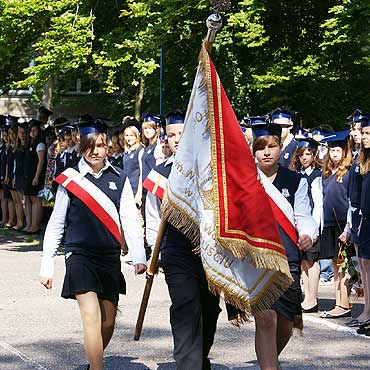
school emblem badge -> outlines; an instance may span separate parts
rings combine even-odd
[[[287,152],[287,153],[284,154],[284,159],[288,159],[290,155],[291,154]]]
[[[290,197],[290,194],[288,189],[287,188],[283,188],[282,191],[282,195],[287,198]]]
[[[117,190],[117,186],[115,182],[109,182],[109,189],[113,190]]]

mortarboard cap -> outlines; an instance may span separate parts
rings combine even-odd
[[[185,120],[185,115],[179,110],[178,110],[171,112],[167,113],[165,118],[166,120],[166,126],[173,124],[184,124]]]
[[[360,122],[361,122],[362,119],[366,118],[370,118],[370,114],[360,109],[355,109],[347,118],[347,120],[350,120],[349,124]]]
[[[79,122],[78,125],[80,133],[80,135],[84,136],[90,134],[106,134],[107,132],[107,128],[105,124],[102,120],[98,119],[92,120],[94,121]]]
[[[272,112],[269,113],[272,122],[282,126],[283,127],[288,127],[293,126],[292,117],[292,112],[286,109],[279,108],[275,108]]]
[[[45,107],[46,106],[40,105],[38,109],[38,111],[39,113],[48,117],[52,115],[53,113],[53,112]]]
[[[345,131],[340,131],[328,134],[320,141],[323,143],[327,143],[329,147],[335,147],[340,146],[338,147],[343,147],[346,145],[350,130],[343,130]]]
[[[63,117],[59,117],[54,120],[52,125],[53,127],[58,129],[68,124],[69,122],[67,118]]]
[[[143,122],[153,122],[157,124],[158,125],[159,125],[161,121],[161,117],[153,115],[149,113],[145,114],[143,118]]]
[[[298,142],[298,148],[304,148],[317,149],[319,144],[317,141],[309,137],[305,137],[307,138],[298,139],[296,138]]]
[[[19,119],[20,118],[10,115],[9,114],[6,118],[6,124],[7,126],[11,126],[17,124]]]
[[[251,116],[249,117],[245,117],[248,119],[250,127],[254,127],[262,125],[265,125],[269,123],[268,118],[267,116]]]
[[[271,123],[263,124],[252,125],[253,136],[256,138],[258,137],[267,136],[278,136],[280,139],[282,129],[280,125],[275,124]]]

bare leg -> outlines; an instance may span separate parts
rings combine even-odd
[[[255,348],[259,365],[261,370],[278,370],[276,337],[277,329],[277,315],[275,311],[271,310],[265,310],[255,314],[255,325],[256,329],[255,332]]]
[[[99,302],[101,313],[101,331],[103,342],[103,349],[105,349],[109,343],[112,337],[114,329],[115,321],[117,310],[117,305],[108,300],[99,300]]]
[[[350,307],[349,299],[350,289],[348,285],[348,280],[345,278],[343,273],[339,273],[337,263],[337,259],[333,259],[334,282],[336,305],[332,310],[328,311],[328,313],[333,314],[340,314]]]
[[[42,217],[42,210],[43,212],[41,200],[36,196],[32,196],[31,198],[32,208],[31,225],[28,231],[33,232],[37,232],[40,228],[41,221]]]
[[[277,329],[276,340],[277,352],[278,356],[280,355],[284,348],[285,348],[291,337],[293,332],[293,322],[289,320],[288,320],[281,315],[277,314]]]
[[[8,213],[7,198],[6,200],[3,196],[1,200],[2,216],[2,220],[1,222],[4,226],[8,221]]]
[[[309,295],[308,275],[308,268],[307,261],[303,260],[302,261],[301,268],[302,272],[301,276],[302,276],[303,283],[304,299],[304,300],[301,305],[304,309],[310,308],[309,303],[308,304],[309,300],[308,294]]]
[[[25,221],[25,217],[22,202],[22,195],[20,192],[16,191],[14,193],[14,197],[13,199],[15,203],[15,207],[17,218],[17,223],[15,227],[16,230],[19,230],[23,228],[24,226]]]
[[[7,200],[8,208],[8,212],[9,216],[8,218],[8,222],[6,226],[11,227],[15,225],[17,223],[16,218],[15,205],[13,199],[9,199]]]
[[[103,370],[103,342],[101,332],[101,314],[99,302],[96,292],[85,292],[87,293],[76,294],[76,298],[79,305],[83,325],[84,337],[84,346],[87,359],[90,365],[90,370]]]
[[[26,230],[29,230],[31,226],[32,215],[32,211],[31,196],[24,196],[25,211],[26,225]]]
[[[305,298],[303,304],[302,302],[302,307],[307,309],[311,308],[317,304],[317,299],[319,280],[320,273],[320,269],[318,263],[313,261],[303,261],[306,263],[308,279],[307,283],[308,287],[307,292],[305,289]]]

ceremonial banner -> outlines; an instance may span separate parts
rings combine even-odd
[[[199,64],[185,119],[185,125],[168,182],[162,209],[164,218],[180,230],[198,247],[210,290],[219,295],[246,314],[268,308],[288,288],[292,281],[286,256],[268,197],[259,180],[254,159],[245,140],[235,115],[213,64],[204,45],[199,56]]]

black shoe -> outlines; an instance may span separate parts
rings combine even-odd
[[[369,325],[370,327],[370,319],[369,319],[365,321],[360,323],[359,326],[360,329],[364,329],[368,327]]]
[[[29,231],[26,231],[26,234],[29,235],[36,235],[40,234],[41,230],[41,229],[38,230],[33,232]]]
[[[361,322],[356,318],[354,319],[353,319],[345,323],[346,326],[351,327],[357,327],[359,326]]]
[[[317,313],[319,311],[318,308],[318,304],[316,304],[316,305],[310,308],[306,309],[305,310],[302,306],[302,312],[305,313]]]
[[[357,334],[363,335],[370,336],[370,329],[368,328],[360,328],[356,330]]]

